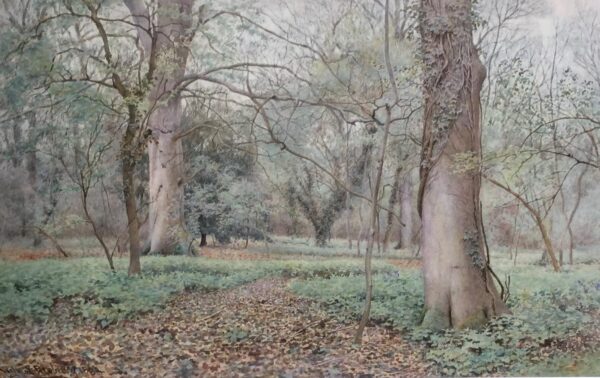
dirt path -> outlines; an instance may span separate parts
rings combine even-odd
[[[286,290],[286,282],[281,279],[267,279],[235,289],[207,294],[197,293],[186,293],[174,298],[169,307],[160,313],[148,314],[131,321],[101,330],[89,325],[80,325],[68,329],[55,317],[38,329],[16,324],[0,326],[0,366],[9,375],[30,374],[52,376],[111,376],[128,375],[150,377],[180,377],[287,376],[291,377],[344,376],[371,374],[378,376],[422,376],[427,374],[416,348],[406,343],[398,333],[379,327],[368,327],[363,345],[360,349],[351,345],[355,323],[343,324],[330,318],[312,302],[295,297]]]

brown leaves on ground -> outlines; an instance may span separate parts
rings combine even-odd
[[[200,256],[208,258],[230,260],[238,261],[243,260],[262,260],[285,259],[285,255],[272,254],[265,252],[253,252],[241,249],[220,247],[201,247],[199,254]],[[291,256],[293,259],[295,256]]]
[[[11,247],[7,248],[0,248],[0,259],[11,261],[15,261],[34,260],[52,258],[58,258],[62,257],[58,252],[51,250],[30,249],[26,248],[16,247]]]
[[[0,326],[0,367],[11,375],[26,374],[56,376],[89,375],[114,376],[118,375],[191,377],[200,376],[228,377],[233,376],[330,376],[372,374],[379,376],[422,376],[427,374],[418,348],[405,342],[399,333],[380,327],[367,327],[362,347],[351,345],[356,322],[344,324],[331,318],[313,302],[296,297],[287,291],[283,279],[268,279],[234,289],[207,294],[197,293],[185,293],[173,299],[168,308],[159,313],[149,314],[101,331],[90,325],[78,325],[55,316],[45,325],[10,324]]]
[[[237,261],[242,260],[262,260],[285,259],[299,259],[298,255],[291,254],[271,253],[265,251],[261,252],[252,251],[236,248],[214,247],[202,247],[200,250],[199,255],[206,258],[233,260]],[[414,269],[421,268],[422,264],[421,259],[417,258],[385,258],[385,261],[399,268],[412,268]],[[337,256],[344,258],[356,258],[356,256]],[[362,260],[362,256],[357,259]],[[306,256],[301,257],[306,258]]]
[[[412,259],[397,259],[391,258],[386,260],[389,263],[399,268],[421,268],[422,264],[421,260],[416,258]]]

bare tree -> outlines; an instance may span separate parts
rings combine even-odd
[[[488,181],[515,197],[530,213],[540,231],[545,247],[545,251],[549,256],[553,267],[556,272],[560,272],[560,264],[556,257],[550,235],[544,222],[544,219],[539,211],[534,208],[525,198],[508,186],[501,183],[489,177],[485,176]]]
[[[109,249],[107,244],[90,210],[89,203],[90,192],[99,182],[101,166],[104,156],[109,150],[113,140],[104,141],[100,140],[102,129],[101,123],[105,121],[101,114],[89,132],[89,136],[83,145],[80,145],[80,141],[78,135],[74,135],[73,160],[70,164],[64,155],[56,157],[61,163],[65,172],[70,179],[79,189],[81,203],[85,218],[92,228],[95,237],[101,246],[109,265],[110,269],[114,272],[113,254]],[[77,131],[77,126],[72,129]]]

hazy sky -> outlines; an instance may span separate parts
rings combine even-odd
[[[579,13],[584,12],[587,16],[591,12],[596,13],[600,18],[600,0],[546,0],[552,8],[552,12],[545,17],[536,18],[542,34],[548,36],[554,35],[556,23],[558,21],[565,21],[571,18],[578,17]]]
[[[554,14],[559,17],[570,17],[575,15],[578,7],[590,8],[600,12],[600,0],[548,0],[552,5],[554,9]]]

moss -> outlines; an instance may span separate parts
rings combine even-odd
[[[425,313],[421,325],[424,328],[435,330],[441,330],[446,329],[450,327],[450,321],[449,314],[434,308],[425,309]]]
[[[477,231],[466,231],[463,237],[465,252],[468,255],[472,262],[472,264],[480,270],[484,270],[486,266],[486,262],[481,253],[480,247],[480,243]]]
[[[479,329],[487,324],[488,320],[484,310],[477,311],[465,319],[461,323],[452,325],[448,314],[437,309],[425,309],[421,324],[423,328],[434,330],[440,330],[447,329],[452,327],[458,329]]]
[[[484,310],[479,310],[474,313],[466,318],[460,324],[456,324],[454,328],[461,329],[479,329],[486,325],[488,321],[487,317]]]

